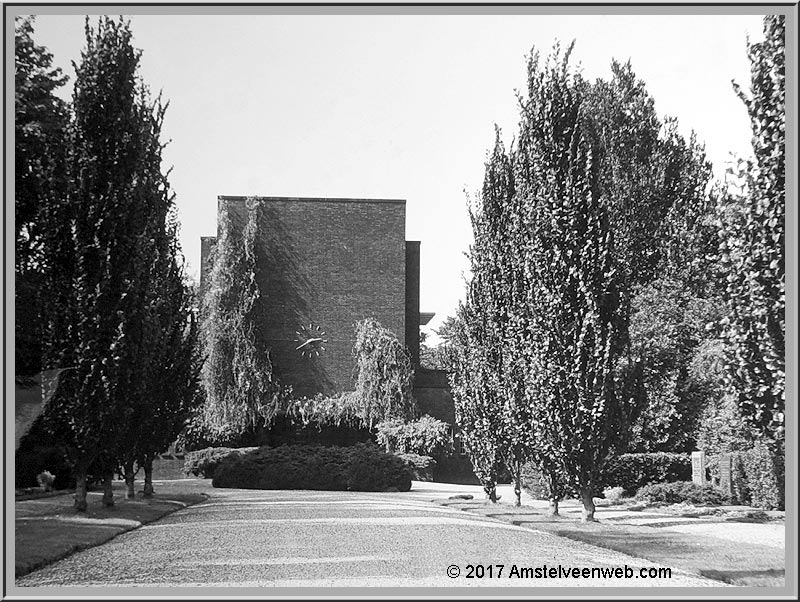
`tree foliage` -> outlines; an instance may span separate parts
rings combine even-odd
[[[696,368],[711,361],[707,354],[717,340],[706,330],[707,322],[720,318],[722,309],[721,304],[715,297],[705,298],[694,295],[684,281],[663,278],[639,289],[633,298],[630,328],[630,357],[640,368],[638,376],[641,389],[637,393],[643,400],[626,436],[625,452],[687,452],[695,449],[696,435],[706,405],[715,403],[721,393],[710,373]]]
[[[241,230],[236,229],[229,214],[221,210],[219,217],[219,233],[212,257],[213,265],[202,301],[201,334],[205,362],[202,371],[202,380],[205,391],[204,424],[215,439],[229,438],[270,422],[277,409],[284,391],[273,377],[273,371],[268,349],[264,345],[258,333],[261,293],[258,282],[258,242],[260,200],[248,199],[246,203],[247,215],[246,222]]]
[[[48,257],[47,245],[52,233],[51,227],[58,217],[56,209],[63,203],[66,183],[66,139],[69,114],[67,104],[54,93],[68,81],[59,68],[54,68],[52,54],[33,40],[33,17],[17,17],[15,21],[15,171],[14,176],[15,198],[15,372],[19,375],[33,375],[42,369],[42,340],[46,333],[43,301],[41,291],[46,288],[46,262],[55,258]]]
[[[583,499],[588,519],[593,515],[592,495],[608,450],[618,432],[618,398],[614,380],[622,342],[627,332],[626,285],[616,250],[612,219],[614,208],[599,176],[603,158],[600,140],[594,137],[584,98],[587,90],[579,76],[572,74],[569,65],[570,48],[562,57],[557,51],[541,69],[536,55],[529,61],[528,96],[523,105],[523,118],[519,141],[518,187],[529,209],[524,259],[528,275],[523,305],[529,327],[526,389],[533,418],[533,437],[544,456],[561,465],[567,477]]]
[[[378,444],[384,446],[387,452],[428,456],[447,453],[450,449],[449,440],[450,425],[428,415],[424,415],[416,420],[408,422],[401,419],[392,419],[384,421],[376,425],[376,439]]]
[[[515,224],[508,206],[514,199],[514,182],[511,162],[497,130],[495,148],[487,159],[483,187],[470,214],[474,238],[469,254],[471,277],[467,287],[466,301],[459,308],[456,319],[448,322],[451,370],[450,379],[455,403],[456,419],[476,475],[493,501],[497,476],[503,467],[509,468],[515,480],[529,452],[528,436],[530,429],[521,402],[519,380],[507,379],[507,372],[515,368],[512,353],[506,353],[505,346],[513,327],[509,320],[509,296],[516,280],[510,246],[513,242]]]
[[[591,499],[608,453],[622,446],[631,426],[653,402],[654,380],[644,377],[658,371],[656,354],[644,354],[644,339],[629,330],[632,309],[653,298],[642,292],[667,273],[698,294],[697,306],[704,308],[706,290],[701,276],[714,236],[705,189],[711,173],[702,148],[692,136],[688,141],[678,135],[675,120],[659,120],[653,100],[629,64],[612,63],[612,80],[585,81],[569,64],[570,49],[562,53],[558,46],[543,64],[536,53],[528,61],[527,93],[520,96],[521,123],[514,144],[508,153],[498,139],[486,166],[483,189],[471,217],[475,242],[469,249],[471,277],[459,319],[462,323],[455,345],[452,383],[461,428],[481,440],[483,471],[488,474],[497,458],[512,471],[531,458],[547,480],[554,505],[565,491],[577,491],[584,500],[588,519],[594,510]],[[693,390],[690,395],[673,381],[658,382],[664,390],[682,395],[676,405],[699,403]],[[683,376],[697,337],[686,340],[672,372]],[[699,260],[687,261],[687,249]]]
[[[49,199],[37,218],[40,231],[38,250],[43,273],[44,323],[43,365],[67,368],[42,420],[53,438],[68,449],[77,474],[76,509],[85,510],[87,471],[105,476],[105,503],[113,503],[110,487],[114,469],[127,458],[147,459],[165,447],[164,440],[173,437],[182,418],[174,413],[192,400],[193,329],[186,315],[188,289],[183,282],[173,198],[166,175],[161,170],[161,128],[166,107],[159,97],[153,100],[138,74],[140,52],[133,48],[129,22],[101,17],[95,30],[86,19],[86,43],[76,73],[66,147],[66,181],[63,194]],[[38,108],[56,113],[50,119],[61,119],[59,103]],[[47,176],[47,169],[40,164],[31,169]]]
[[[724,295],[728,313],[722,321],[722,335],[727,344],[728,358],[725,371],[728,384],[742,415],[759,435],[778,442],[784,440],[785,382],[785,19],[782,15],[770,15],[764,18],[765,41],[747,46],[751,69],[750,96],[734,84],[750,115],[754,161],[740,164],[737,174],[741,186],[738,191],[730,188],[722,196],[720,204],[720,260],[727,275]]]

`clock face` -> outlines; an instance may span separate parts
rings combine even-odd
[[[328,342],[325,336],[325,332],[317,325],[312,323],[307,326],[301,326],[300,330],[296,331],[297,336],[295,340],[297,343],[296,350],[303,356],[308,358],[321,355],[325,350],[324,344]]]

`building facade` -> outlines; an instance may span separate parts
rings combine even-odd
[[[433,314],[420,314],[420,242],[405,240],[405,200],[372,199],[249,197],[258,201],[257,280],[262,293],[260,335],[270,352],[275,374],[282,384],[291,385],[295,396],[329,395],[353,389],[355,364],[352,355],[355,322],[372,316],[394,333],[409,350],[415,369],[419,372],[419,325],[430,320]],[[234,231],[240,233],[248,218],[247,197],[219,196],[218,201],[218,218],[226,214]],[[425,400],[433,394],[441,407],[441,396],[450,396],[446,386],[446,379],[428,376],[417,396],[424,412]],[[211,267],[209,260],[217,237],[202,237],[201,242],[201,289],[207,285]],[[303,344],[308,338],[323,339],[311,354]],[[452,408],[448,411],[435,413],[452,424]]]

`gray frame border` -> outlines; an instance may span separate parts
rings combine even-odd
[[[555,5],[379,5],[233,5],[183,4],[177,5],[127,4],[75,4],[71,5],[4,3],[4,139],[4,199],[14,198],[13,167],[13,80],[9,57],[13,56],[13,15],[36,14],[217,15],[504,15],[529,14],[586,15],[663,15],[786,14],[787,124],[787,161],[786,188],[788,201],[786,218],[787,234],[785,254],[788,266],[786,283],[787,311],[787,354],[786,395],[790,402],[787,407],[786,532],[786,567],[797,568],[797,439],[798,431],[797,398],[797,306],[798,245],[797,178],[797,45],[798,7],[796,3],[664,4],[587,4],[562,3]],[[162,597],[203,598],[235,597],[282,598],[288,597],[317,598],[406,598],[421,597],[470,598],[474,597],[537,598],[566,597],[623,599],[640,598],[645,591],[640,588],[464,588],[282,588],[207,588],[39,587],[21,588],[13,585],[14,540],[8,537],[13,531],[14,512],[7,495],[4,501],[5,529],[4,598],[23,599],[31,597],[64,598]],[[14,354],[12,333],[14,326],[13,305],[5,303],[14,293],[13,270],[14,237],[13,214],[5,202],[4,273],[5,399],[12,399]],[[715,588],[661,588],[650,597],[702,597],[798,599],[797,573],[786,574],[786,588],[723,587]],[[7,404],[5,415],[5,455],[7,467],[14,426]],[[13,490],[13,460],[10,469],[5,471],[4,491]]]

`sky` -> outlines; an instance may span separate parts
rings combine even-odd
[[[426,330],[436,329],[463,297],[471,232],[467,208],[481,186],[486,155],[493,145],[495,123],[509,144],[519,122],[515,91],[525,88],[526,57],[534,46],[545,54],[558,39],[564,45],[575,39],[573,61],[589,79],[610,77],[611,60],[629,61],[654,98],[658,115],[676,117],[684,136],[695,130],[720,179],[732,154],[749,155],[750,133],[746,109],[732,90],[731,79],[749,88],[748,34],[752,42],[762,39],[760,15],[623,16],[581,15],[450,15],[132,15],[134,45],[143,51],[139,72],[147,85],[170,102],[164,124],[165,168],[172,167],[171,178],[182,226],[181,239],[190,275],[199,276],[200,236],[215,236],[217,195],[383,198],[406,198],[406,240],[421,240],[421,311],[437,313]],[[55,64],[74,80],[72,61],[78,62],[85,41],[83,16],[37,15],[33,38],[53,52]],[[61,94],[71,96],[71,83]]]

